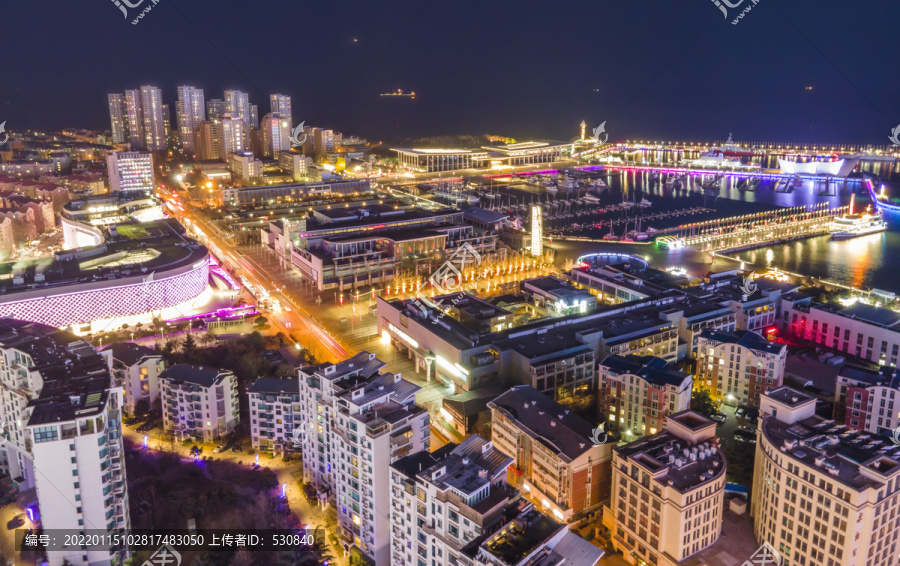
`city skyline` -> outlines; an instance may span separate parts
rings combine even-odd
[[[585,120],[593,126],[607,120],[611,138],[718,140],[733,131],[737,140],[881,143],[900,119],[891,111],[900,95],[900,82],[892,73],[865,73],[860,62],[875,60],[890,34],[890,15],[863,24],[857,16],[842,20],[827,17],[835,3],[821,3],[815,12],[799,6],[760,3],[736,26],[724,21],[713,4],[698,1],[686,9],[659,1],[646,11],[626,4],[585,7],[577,21],[527,9],[510,17],[490,5],[451,16],[452,32],[439,26],[438,12],[430,5],[410,11],[403,1],[376,12],[364,5],[339,19],[330,18],[330,8],[318,8],[307,15],[293,5],[277,27],[287,35],[266,37],[289,54],[292,15],[321,16],[327,24],[314,27],[309,37],[335,46],[315,72],[322,76],[322,88],[307,89],[303,76],[293,77],[252,45],[241,53],[219,38],[239,22],[223,14],[200,13],[195,6],[171,8],[161,3],[135,26],[123,23],[113,6],[62,7],[64,15],[87,24],[90,37],[71,37],[55,20],[45,22],[52,42],[67,40],[86,51],[51,68],[58,79],[36,74],[23,61],[13,60],[6,76],[21,86],[0,94],[0,110],[8,128],[108,127],[102,97],[132,84],[156,84],[172,105],[177,85],[192,84],[211,94],[234,88],[246,92],[264,115],[270,93],[282,93],[292,96],[294,120],[386,139],[432,135],[492,133],[525,138],[567,139],[573,125]],[[160,44],[137,59],[126,50],[106,54],[114,76],[88,63],[103,41],[134,40],[168,26],[205,31],[186,43]],[[486,68],[455,69],[451,75],[421,73],[392,64],[411,49],[417,60],[436,56],[429,44],[454,45],[463,53],[488,57]],[[384,106],[377,95],[398,88],[418,92],[413,104]],[[38,21],[41,17],[28,6],[10,6],[12,20]],[[83,89],[60,89],[60,82],[87,75]],[[840,51],[819,37],[841,36]],[[546,33],[544,26],[568,29],[564,37]],[[490,100],[506,100],[499,112],[487,110]],[[28,26],[20,26],[8,35],[13,43]],[[579,54],[596,44],[596,56]],[[69,104],[55,104],[64,90]],[[772,41],[757,41],[764,32]],[[605,57],[610,50],[622,56]]]

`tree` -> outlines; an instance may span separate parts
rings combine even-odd
[[[188,334],[184,340],[182,346],[183,351],[188,352],[193,352],[196,348],[196,342],[191,334]]]
[[[139,399],[135,404],[134,412],[135,416],[142,416],[146,414],[150,411],[150,406],[149,402],[145,399]]]
[[[230,566],[251,566],[252,562],[252,556],[250,552],[244,548],[236,552],[231,562],[230,561]]]
[[[690,406],[691,410],[707,417],[709,417],[719,411],[719,407],[711,397],[709,391],[704,389],[701,389],[693,391]]]
[[[266,317],[261,315],[254,320],[255,324],[261,329],[265,327],[265,325],[269,322],[267,318]]]
[[[276,367],[275,372],[275,376],[284,378],[288,377],[293,377],[297,375],[293,367],[289,363],[283,362]]]

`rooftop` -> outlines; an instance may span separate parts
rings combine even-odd
[[[116,342],[105,349],[110,351],[113,359],[129,367],[134,365],[146,358],[151,357],[160,357],[159,353],[152,349],[132,342]]]
[[[680,370],[677,365],[658,357],[630,355],[625,356],[615,355],[609,355],[599,364],[617,374],[630,374],[638,376],[653,385],[662,385],[681,386],[690,375]]]
[[[472,495],[494,480],[498,476],[505,473],[514,460],[493,447],[492,443],[474,434],[449,451],[445,450],[433,456],[430,464],[417,458],[415,464],[421,463],[426,464],[418,471],[406,463],[393,466],[399,470],[411,471],[420,481],[433,484],[442,491],[451,488],[467,497]]]
[[[108,366],[103,356],[91,345],[72,334],[49,326],[10,319],[0,319],[0,344],[4,348],[13,348],[28,355],[34,364],[27,369],[39,373],[43,382],[38,398],[30,400],[28,405],[32,410],[27,426],[71,420],[100,413],[105,405],[111,378]]]
[[[511,566],[517,565],[523,559],[539,547],[543,545],[562,529],[568,528],[534,509],[529,508],[482,543],[481,549],[499,560],[501,564]]]
[[[785,454],[811,468],[818,468],[843,484],[857,491],[880,488],[890,479],[900,474],[900,448],[890,438],[856,431],[834,421],[817,415],[792,423],[786,423],[775,417],[764,415],[759,427],[769,443],[777,447]],[[789,396],[812,399],[786,387],[767,394],[772,397],[774,392],[783,397]]]
[[[747,330],[737,330],[732,332],[717,330],[702,330],[700,337],[722,343],[726,343],[735,344],[759,352],[777,355],[786,350],[786,345],[771,342],[766,339],[757,333]]]
[[[178,384],[186,383],[198,385],[207,388],[220,383],[227,377],[232,375],[232,371],[205,366],[186,364],[176,364],[169,367],[163,372],[159,376],[161,380],[167,380],[173,383]]]
[[[671,487],[682,493],[692,491],[702,485],[716,480],[725,470],[725,458],[719,448],[718,439],[714,436],[694,445],[666,430],[614,449],[618,454],[645,469],[662,485]],[[679,423],[692,430],[708,426],[708,419],[696,419],[694,423],[689,419],[699,416],[689,412],[683,412]]]
[[[571,462],[593,447],[591,439],[593,428],[588,421],[564,408],[547,396],[530,386],[520,385],[512,388],[487,404],[492,409],[499,410],[514,422],[518,428],[556,453],[565,460]]]
[[[297,379],[293,378],[288,379],[266,378],[260,378],[247,385],[247,393],[262,393],[277,394],[282,393],[299,394],[299,383]]]

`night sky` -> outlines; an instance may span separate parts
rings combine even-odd
[[[247,0],[161,0],[134,26],[131,22],[152,0],[130,10],[128,21],[111,0],[47,1],[7,1],[2,8],[3,63],[0,84],[0,122],[7,120],[7,129],[79,127],[109,129],[106,94],[150,83],[161,88],[174,116],[176,86],[184,84],[205,88],[206,98],[221,98],[226,87],[247,91],[262,114],[269,111],[268,94],[276,92],[292,95],[295,121],[384,140],[430,135],[491,133],[516,137],[566,140],[575,135],[581,119],[593,126],[605,120],[611,139],[721,140],[731,131],[738,142],[758,140],[889,144],[887,136],[900,121],[899,3],[894,0],[816,1],[760,0],[736,26],[730,22],[751,0],[730,11],[728,21],[710,0],[530,1],[409,1],[348,2]],[[397,88],[417,91],[416,101],[382,100],[377,94]]]

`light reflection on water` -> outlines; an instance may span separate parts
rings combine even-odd
[[[795,241],[732,255],[746,262],[747,269],[774,267],[859,288],[877,288],[900,293],[900,214],[886,214],[889,231],[842,241],[833,241],[827,236]],[[821,197],[809,181],[791,193],[775,193],[771,182],[763,182],[756,192],[739,192],[732,181],[727,181],[715,203],[717,213],[703,218],[730,216],[782,206],[795,206],[825,202],[833,206],[849,202],[853,181],[839,188],[838,195]],[[687,250],[661,250],[653,246],[564,242],[553,241],[553,246],[563,258],[601,251],[616,251],[649,257],[653,267],[680,265],[696,276],[713,271],[740,267],[736,263]],[[623,196],[637,200],[646,195],[654,204],[646,214],[672,207],[712,205],[712,199],[705,199],[702,192],[669,189],[656,185],[645,192],[641,189],[647,185],[648,175],[631,172],[610,180],[612,202],[620,202]],[[868,198],[857,193],[857,205],[865,205]],[[690,222],[701,220],[697,218],[684,221]]]

